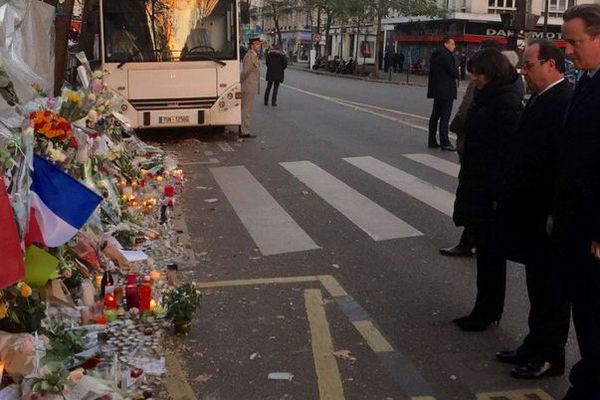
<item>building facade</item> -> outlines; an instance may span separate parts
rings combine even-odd
[[[499,14],[516,10],[516,0],[442,0],[439,5],[448,9],[448,15],[443,19],[419,18],[409,18],[401,16],[394,16],[384,20],[384,48],[403,53],[407,64],[420,63],[427,69],[427,62],[433,50],[439,45],[442,38],[446,35],[450,35],[456,40],[458,53],[464,53],[467,58],[478,49],[481,41],[488,38],[494,38],[503,43],[507,43],[507,38],[516,35],[523,38],[544,38],[544,26],[545,0],[530,0],[527,6],[528,12],[541,16],[534,31],[520,33],[504,28]],[[577,4],[594,3],[594,0],[548,0],[548,23],[546,29],[545,37],[564,47],[561,33],[562,15],[567,8]]]
[[[315,31],[314,25],[315,13],[309,12],[305,7],[299,6],[290,6],[283,9],[278,10],[278,22],[281,34],[281,45],[282,49],[293,61],[302,62],[308,62],[309,58],[309,51],[313,45],[313,39]],[[276,30],[274,12],[268,2],[261,0],[253,0],[250,10],[250,25],[246,28],[243,41],[247,42],[250,36],[260,36],[268,47],[273,44],[279,42]]]

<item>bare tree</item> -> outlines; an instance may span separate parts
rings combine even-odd
[[[362,0],[346,0],[344,7],[344,14],[348,19],[356,28],[356,41],[355,54],[353,56],[355,60],[358,60],[359,56],[361,40],[360,39],[361,28],[365,27],[368,21],[373,21],[372,9],[368,3]],[[365,70],[365,65],[363,61],[362,71],[363,75]],[[366,32],[365,33],[365,42],[367,41]]]
[[[344,14],[345,10],[345,4],[347,0],[305,0],[305,4],[314,9],[316,9],[319,15],[318,22],[320,27],[320,15],[325,14],[324,30],[326,37],[326,54],[331,54],[332,40],[329,33],[332,25],[338,18]]]
[[[379,53],[379,43],[382,42],[382,20],[392,12],[400,15],[409,16],[443,16],[447,11],[439,7],[436,0],[373,0],[369,5],[376,20],[377,31],[377,37],[375,45],[375,61],[374,76],[378,77]]]
[[[294,0],[265,0],[263,14],[268,17],[272,18],[274,23],[275,29],[277,35],[278,43],[282,44],[282,37],[280,23],[282,16],[288,15],[294,11]]]
[[[70,22],[72,15],[75,0],[67,0],[60,2],[57,0],[43,0],[43,2],[51,5],[57,8],[61,12],[57,12],[55,20],[55,66],[54,89],[54,97],[60,94],[66,73],[68,53],[68,38],[70,26]]]

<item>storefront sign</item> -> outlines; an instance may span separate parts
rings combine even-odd
[[[513,37],[516,33],[512,30],[508,30],[491,28],[487,28],[485,34],[487,36],[509,37]],[[540,39],[544,38],[544,33],[540,31],[526,31],[524,35],[526,38],[533,39]],[[549,40],[562,40],[562,33],[558,32],[547,32],[545,38]]]

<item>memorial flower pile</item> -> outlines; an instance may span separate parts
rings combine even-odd
[[[0,101],[9,106],[9,113],[0,114],[0,252],[3,257],[3,272],[0,277],[0,362],[4,363],[4,377],[0,383],[0,390],[11,384],[24,399],[91,399],[142,398],[160,386],[160,376],[165,373],[165,361],[161,346],[161,335],[171,329],[171,323],[188,323],[201,302],[201,293],[191,284],[177,285],[177,264],[184,256],[173,229],[170,213],[183,186],[184,176],[175,159],[156,146],[148,145],[139,139],[116,110],[114,95],[105,87],[100,71],[80,79],[90,83],[77,88],[65,88],[59,97],[47,97],[34,82],[30,84],[39,95],[23,104],[19,102],[10,80],[0,65]]]

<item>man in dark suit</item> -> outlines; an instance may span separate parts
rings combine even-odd
[[[563,261],[568,269],[568,285],[572,303],[573,320],[582,359],[573,366],[570,375],[571,387],[564,400],[600,400],[600,175],[600,4],[585,4],[572,7],[563,14],[564,23],[562,28],[563,38],[566,43],[565,53],[575,64],[577,68],[586,71],[577,85],[566,114],[557,170],[554,214],[552,235],[562,253]]]
[[[457,80],[459,75],[453,54],[456,47],[455,41],[449,37],[444,37],[441,48],[434,51],[430,59],[428,82],[428,90],[427,97],[434,99],[433,109],[429,121],[429,131],[428,148],[437,148],[441,146],[442,150],[455,151],[456,149],[450,142],[448,136],[448,129],[452,108],[453,101],[457,98]],[[438,123],[440,140],[439,145],[436,139],[436,133],[438,129]]]
[[[537,40],[530,43],[524,52],[521,72],[533,94],[526,107],[509,147],[503,199],[499,207],[505,235],[506,258],[525,264],[527,289],[530,301],[529,332],[518,350],[502,351],[495,354],[500,361],[517,364],[512,370],[512,375],[517,378],[532,379],[563,374],[565,366],[565,346],[568,336],[570,320],[570,303],[563,289],[562,273],[563,263],[557,263],[547,228],[553,206],[555,168],[558,143],[562,134],[562,124],[572,91],[571,85],[564,79],[565,61],[562,51],[549,40]]]
[[[287,60],[285,56],[281,51],[281,46],[278,44],[274,44],[266,57],[266,62],[267,68],[266,77],[267,85],[264,96],[264,105],[267,106],[271,90],[273,87],[272,102],[272,106],[277,106],[277,99],[279,86],[284,80],[285,70],[287,67]]]

